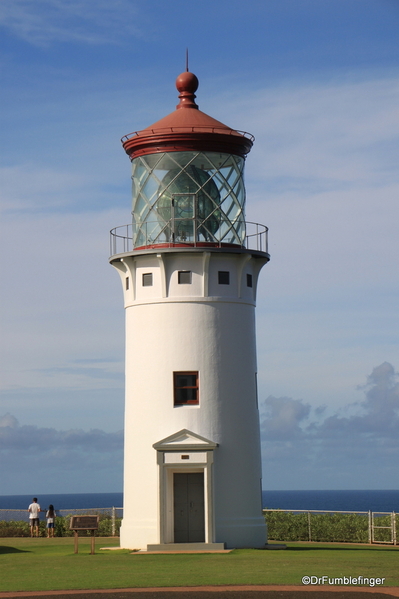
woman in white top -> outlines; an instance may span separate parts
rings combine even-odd
[[[46,513],[47,525],[47,538],[54,538],[54,529],[56,513],[53,505],[51,503]]]

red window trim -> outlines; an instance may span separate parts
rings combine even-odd
[[[199,405],[199,375],[198,371],[177,371],[173,373],[174,402],[174,406],[195,405]],[[196,399],[192,400],[183,401],[179,401],[178,396],[178,391],[181,389],[196,389]],[[190,385],[182,386],[178,385],[178,376],[186,376],[189,375],[194,375],[196,378],[196,385]]]

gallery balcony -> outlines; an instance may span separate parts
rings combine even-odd
[[[212,231],[204,219],[174,219],[166,223],[161,223],[157,221],[150,222],[146,221],[140,226],[129,224],[116,227],[110,231],[110,256],[129,253],[138,250],[149,250],[165,248],[229,248],[244,249],[268,254],[268,228],[262,224],[245,221],[233,224],[229,221],[220,222],[216,231]]]

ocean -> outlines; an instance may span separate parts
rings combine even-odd
[[[314,490],[310,491],[263,491],[262,496],[264,508],[297,510],[352,511],[399,512],[399,490]]]
[[[37,497],[42,510],[53,504],[56,510],[61,510],[95,508],[103,508],[114,507],[121,508],[123,504],[123,493],[81,493],[79,494],[48,494],[26,495],[8,495],[0,496],[0,509],[15,509],[13,510],[27,509],[33,497]]]
[[[332,490],[326,491],[315,490],[311,491],[263,491],[263,507],[267,508],[297,510],[353,511],[399,512],[399,490]],[[49,504],[53,504],[57,510],[63,510],[116,507],[120,509],[123,505],[123,493],[83,493],[79,494],[37,494],[38,502],[44,510]],[[0,509],[26,510],[32,499],[33,495],[2,495],[0,499]]]

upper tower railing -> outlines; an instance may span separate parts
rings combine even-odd
[[[243,244],[233,243],[227,243],[214,237],[211,241],[205,240],[201,235],[193,236],[187,236],[182,232],[178,235],[171,233],[172,227],[169,227],[169,231],[162,240],[158,237],[155,241],[147,231],[142,232],[142,243],[138,246],[134,246],[133,225],[131,224],[123,225],[115,228],[110,231],[110,256],[129,253],[136,251],[166,248],[188,248],[192,247],[199,248],[214,247],[221,248],[226,247],[231,248],[235,247],[239,248],[268,253],[268,228],[264,225],[257,223],[249,222],[245,222],[245,234]],[[199,232],[202,223],[198,222],[195,228]]]
[[[145,130],[132,132],[122,137],[121,139],[122,145],[136,137],[141,137],[145,132],[146,136],[153,135],[159,135],[163,136],[166,135],[185,133],[183,134],[198,133],[205,133],[229,135],[233,135],[246,138],[253,143],[255,139],[253,135],[247,132],[238,130],[226,130],[226,126],[198,125],[187,125],[183,126],[157,127],[150,127]]]

